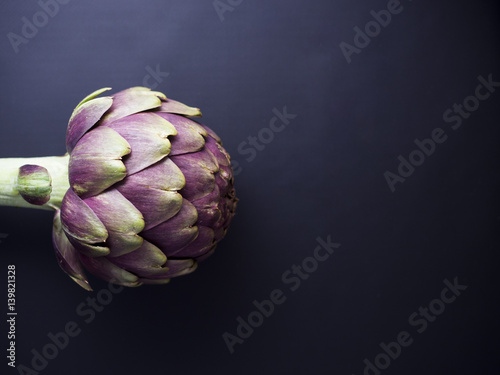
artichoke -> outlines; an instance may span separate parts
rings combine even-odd
[[[237,201],[229,155],[222,146],[220,138],[209,128],[189,118],[201,116],[199,109],[190,107],[143,87],[133,87],[110,96],[98,97],[109,88],[96,91],[81,101],[75,109],[69,121],[66,139],[67,155],[60,157],[21,159],[0,159],[0,167],[8,176],[17,175],[13,186],[6,183],[8,178],[0,178],[0,205],[32,206],[55,209],[53,228],[53,241],[56,257],[62,269],[83,288],[91,290],[83,269],[107,281],[126,286],[166,283],[173,277],[187,274],[195,270],[198,262],[212,254],[216,245],[225,235],[236,208]]]

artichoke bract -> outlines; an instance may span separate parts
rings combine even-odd
[[[133,87],[110,96],[98,96],[110,89],[98,90],[82,100],[75,109],[69,121],[66,139],[67,156],[61,158],[67,165],[67,182],[61,197],[23,197],[25,201],[38,202],[56,210],[53,226],[53,242],[57,259],[62,269],[83,288],[91,290],[84,269],[109,282],[127,286],[166,283],[173,277],[187,274],[195,270],[198,262],[212,254],[216,245],[225,235],[236,208],[237,201],[229,155],[222,146],[221,140],[212,130],[190,118],[201,116],[199,109],[190,107],[143,87]],[[60,171],[48,162],[39,164],[51,175],[52,186],[65,177],[59,177]],[[40,195],[40,189],[23,189]],[[45,187],[44,192],[56,189]]]

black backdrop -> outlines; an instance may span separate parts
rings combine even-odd
[[[32,1],[8,0],[1,3],[0,157],[63,155],[66,123],[75,105],[90,92],[107,85],[116,90],[147,84],[171,97],[202,109],[204,122],[215,130],[238,165],[236,183],[240,203],[229,233],[213,255],[193,273],[162,286],[128,289],[111,294],[106,283],[91,277],[94,293],[83,291],[59,269],[51,245],[51,212],[0,207],[2,311],[7,311],[7,264],[17,266],[16,363],[46,374],[176,374],[183,373],[254,374],[465,374],[494,373],[499,365],[498,274],[499,199],[498,143],[500,138],[498,106],[500,97],[499,8],[496,1],[396,1],[200,0]],[[19,373],[7,365],[7,323],[3,323],[0,338],[3,351],[0,374]],[[69,325],[74,334],[67,343],[59,333]],[[287,111],[289,119],[270,123],[277,113]],[[53,336],[60,338],[60,349],[51,344]],[[93,308],[88,299],[101,297]],[[52,358],[44,362],[37,353]]]

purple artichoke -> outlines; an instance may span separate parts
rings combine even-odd
[[[125,286],[166,283],[170,278],[190,273],[196,269],[197,263],[212,254],[216,245],[224,236],[236,209],[236,202],[230,158],[217,135],[207,127],[187,118],[201,116],[200,110],[166,98],[163,94],[141,87],[134,87],[106,97],[97,97],[108,89],[99,90],[85,98],[75,109],[69,121],[66,140],[68,154],[52,162],[47,158],[38,158],[33,165],[23,165],[18,176],[18,187],[25,201],[56,209],[53,231],[53,241],[57,258],[62,269],[83,288],[91,290],[83,269],[105,280]]]

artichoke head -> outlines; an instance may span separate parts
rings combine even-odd
[[[91,290],[83,269],[107,281],[126,286],[167,283],[170,278],[187,274],[195,270],[198,262],[212,254],[217,243],[224,237],[235,211],[237,201],[229,155],[222,146],[221,140],[212,130],[189,118],[202,116],[199,109],[190,107],[143,87],[133,87],[110,96],[98,97],[108,89],[99,90],[82,100],[75,109],[68,124],[66,146],[70,157],[68,171],[70,187],[54,217],[53,241],[57,258],[62,269],[81,286]]]

